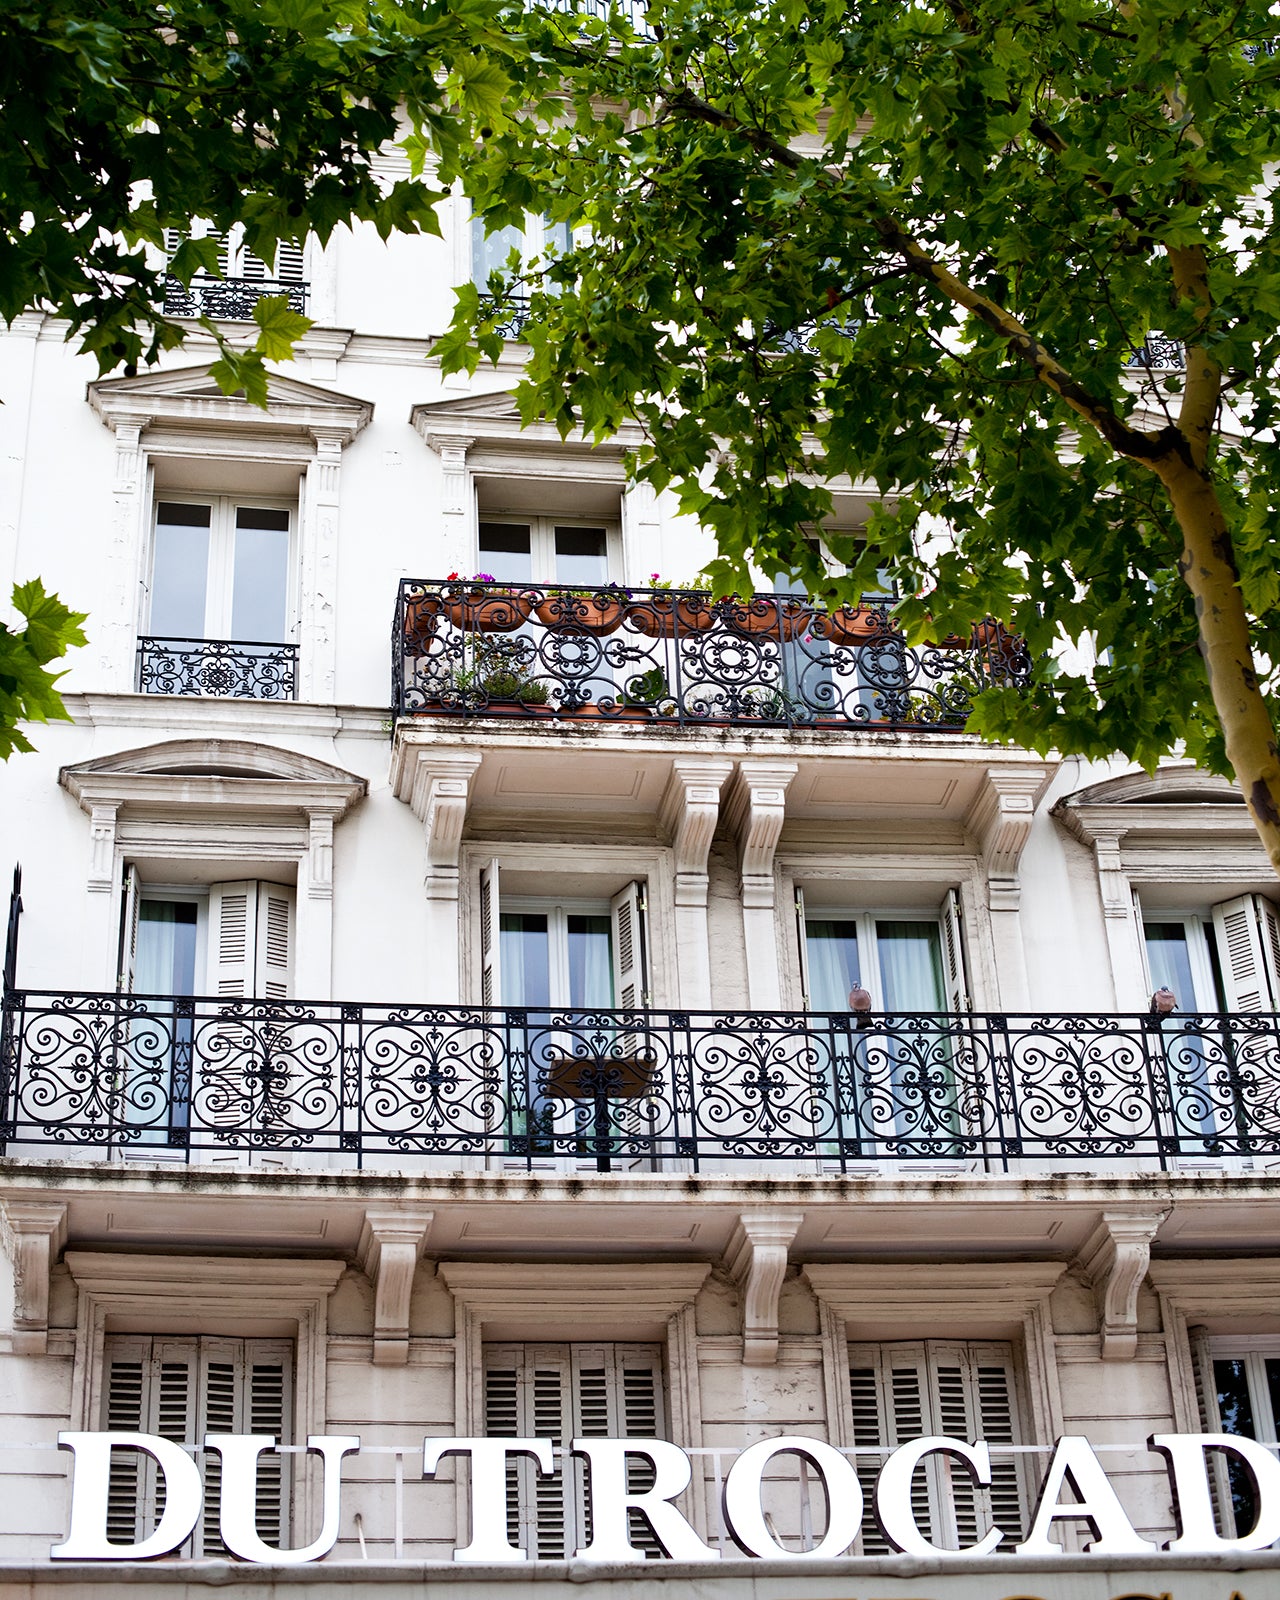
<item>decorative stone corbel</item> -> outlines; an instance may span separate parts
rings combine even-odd
[[[798,770],[797,763],[777,763],[746,760],[739,762],[728,796],[727,821],[738,838],[744,909],[771,909],[774,903],[773,858],[784,822],[786,792]]]
[[[466,454],[476,439],[468,437],[442,436],[432,432],[425,432],[425,441],[440,457],[442,468],[442,513],[448,516],[464,516],[468,510],[470,495],[470,485]]]
[[[1033,824],[1036,803],[1048,780],[1048,768],[996,768],[987,769],[985,782],[970,807],[965,820],[966,828],[981,848],[988,881],[988,903],[991,909],[1017,911],[1020,902],[1019,863]]]
[[[66,1204],[11,1200],[3,1203],[4,1243],[14,1265],[15,1295],[13,1353],[23,1355],[43,1355],[47,1352],[50,1272],[66,1243],[67,1227],[67,1208]]]
[[[401,768],[397,782],[398,797],[408,802],[425,827],[427,863],[426,891],[428,899],[457,900],[459,859],[471,784],[483,760],[480,753],[443,754],[433,749],[421,749],[411,753],[417,757]]]
[[[115,853],[119,806],[119,802],[95,802],[90,807],[90,859],[87,887],[90,892],[113,894],[117,885]]]
[[[707,857],[719,817],[721,789],[733,770],[733,762],[726,759],[677,759],[672,763],[672,770],[660,808],[662,826],[672,841],[675,873],[675,904],[706,907],[708,891]]]
[[[1155,1211],[1133,1212],[1103,1212],[1101,1221],[1080,1253],[1079,1264],[1094,1288],[1101,1328],[1101,1355],[1104,1360],[1132,1360],[1137,1352],[1136,1306],[1139,1289],[1149,1265],[1151,1244],[1168,1213],[1168,1208]]]
[[[313,809],[308,812],[308,859],[307,892],[310,899],[333,900],[333,847],[335,812],[329,810]]]
[[[766,1365],[776,1363],[778,1349],[778,1309],[780,1293],[788,1262],[788,1251],[804,1217],[800,1213],[762,1210],[742,1213],[726,1254],[726,1267],[743,1295],[744,1365]]]
[[[410,1302],[415,1273],[434,1215],[430,1210],[378,1210],[365,1213],[358,1249],[358,1263],[374,1285],[375,1298],[373,1362],[378,1365],[405,1365],[408,1359]]]

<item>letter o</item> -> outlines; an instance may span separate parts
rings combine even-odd
[[[767,1559],[820,1559],[840,1556],[856,1539],[862,1526],[863,1494],[852,1463],[833,1446],[818,1440],[797,1436],[781,1436],[752,1444],[737,1457],[727,1476],[724,1488],[724,1511],[726,1524],[735,1541],[750,1555]],[[822,1478],[828,1505],[828,1529],[817,1545],[810,1551],[786,1550],[775,1541],[766,1524],[761,1503],[761,1489],[764,1472],[774,1456],[785,1453],[802,1455],[814,1465]]]

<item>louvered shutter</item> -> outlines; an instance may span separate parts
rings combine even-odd
[[[850,1388],[853,1425],[852,1442],[857,1449],[881,1446],[885,1455],[854,1455],[855,1469],[863,1488],[866,1505],[860,1551],[864,1555],[892,1554],[892,1548],[875,1523],[873,1509],[875,1482],[888,1450],[930,1432],[927,1371],[924,1345],[850,1346]],[[911,1506],[918,1526],[925,1538],[933,1539],[934,1517],[927,1474],[922,1467],[912,1476]]]
[[[215,996],[231,998],[250,995],[254,980],[254,944],[257,930],[256,897],[257,884],[251,881],[214,884],[210,887],[208,944],[209,958],[209,993]]]
[[[1276,908],[1260,896],[1246,895],[1214,906],[1212,910],[1219,957],[1228,1009],[1233,1011],[1256,1012],[1280,1009],[1280,927]]]
[[[140,883],[136,867],[131,864],[124,869],[124,874],[117,972],[117,992],[130,993],[134,991],[140,908]]]
[[[290,995],[291,953],[293,939],[294,905],[293,890],[288,886],[272,883],[262,883],[257,886],[257,933],[255,957],[254,994],[272,1000],[284,1000]]]
[[[802,1008],[807,1011],[811,1005],[811,993],[807,941],[807,931],[804,896],[802,888],[796,885],[794,905]]]
[[[479,897],[481,972],[481,1003],[487,1007],[502,1004],[499,921],[499,862],[495,859],[481,869]]]
[[[278,246],[275,265],[275,277],[282,282],[301,282],[305,275],[305,246],[288,241],[282,241]]]
[[[943,967],[947,1009],[955,1015],[971,1010],[971,1003],[967,980],[963,940],[963,926],[958,891],[950,889],[940,905],[940,919]]]
[[[488,1346],[485,1353],[485,1426],[490,1437],[530,1436],[549,1439],[559,1451],[573,1438],[665,1437],[660,1351],[653,1346],[575,1345]],[[591,1525],[585,1461],[557,1454],[557,1473],[552,1478],[538,1475],[534,1462],[524,1459],[510,1460],[507,1469],[507,1537],[524,1548],[532,1560],[566,1559],[591,1539]],[[646,1520],[633,1511],[629,1530],[633,1544],[653,1558],[663,1553]],[[628,1460],[628,1486],[638,1494],[653,1485],[653,1468],[643,1457]]]
[[[992,1525],[1003,1529],[1007,1545],[1019,1542],[1022,1536],[1024,1500],[1016,1456],[993,1450],[991,1484],[980,1488],[963,1464],[942,1462],[943,1470],[951,1472],[959,1544],[975,1543]],[[1014,1377],[1010,1356],[999,1346],[970,1345],[966,1353],[970,1424],[967,1440],[985,1439],[991,1446],[1019,1444]],[[961,1505],[972,1507],[967,1525],[961,1526]]]
[[[644,886],[636,880],[611,900],[612,933],[612,951],[615,1005],[624,1010],[643,1009],[651,1003],[647,971],[646,932],[644,920]]]
[[[105,1425],[109,1430],[150,1432],[195,1451],[204,1487],[202,1514],[188,1551],[195,1556],[225,1556],[219,1529],[222,1460],[218,1452],[200,1450],[206,1435],[260,1433],[290,1443],[293,1347],[287,1342],[228,1339],[108,1338],[105,1342]],[[129,1451],[115,1451],[112,1458],[108,1507],[109,1537],[116,1542],[132,1542],[150,1533],[164,1510],[164,1483],[151,1458]],[[258,1533],[266,1543],[280,1547],[287,1538],[288,1480],[283,1456],[273,1451],[260,1456],[257,1486]]]
[[[1201,1325],[1188,1328],[1194,1386],[1202,1430],[1208,1434],[1224,1432],[1219,1406],[1208,1330]],[[1233,1503],[1227,1460],[1221,1451],[1205,1451],[1214,1521],[1219,1533],[1225,1537],[1235,1537],[1234,1519]]]

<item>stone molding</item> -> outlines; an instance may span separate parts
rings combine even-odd
[[[730,829],[738,840],[743,900],[745,909],[772,909],[774,902],[773,864],[775,852],[785,819],[786,794],[799,769],[796,762],[773,762],[742,760],[738,764],[728,791],[726,817]]]
[[[427,862],[426,888],[428,899],[457,900],[459,896],[459,862],[471,787],[483,761],[480,752],[451,753],[431,747],[424,748],[402,743],[395,750],[391,780],[396,797],[407,803],[424,826]]]
[[[15,1299],[13,1320],[12,1351],[20,1355],[45,1355],[48,1349],[48,1322],[51,1272],[66,1242],[68,1207],[64,1204],[10,1199],[0,1206],[4,1244],[14,1266]]]
[[[1137,1303],[1139,1289],[1149,1266],[1151,1245],[1162,1223],[1170,1213],[1168,1208],[1143,1211],[1103,1211],[1101,1222],[1079,1253],[1079,1265],[1094,1289],[1099,1314],[1101,1354],[1103,1360],[1134,1360],[1138,1348]]]
[[[706,906],[708,893],[707,858],[719,819],[722,789],[735,768],[732,760],[712,758],[678,758],[672,762],[672,771],[659,809],[660,823],[672,842],[677,905]]]
[[[1019,863],[1032,829],[1036,805],[1048,782],[1050,769],[1027,767],[991,767],[965,818],[965,826],[980,847],[988,882],[988,903],[992,910],[1018,910],[1020,902]]]
[[[726,1255],[726,1267],[741,1291],[743,1306],[743,1365],[771,1365],[777,1362],[779,1340],[778,1325],[779,1299],[788,1263],[788,1251],[803,1220],[803,1213],[774,1210],[742,1212]]]
[[[375,1365],[405,1365],[408,1359],[410,1302],[417,1268],[434,1216],[433,1210],[407,1208],[366,1211],[357,1251],[358,1263],[375,1288],[373,1361]]]

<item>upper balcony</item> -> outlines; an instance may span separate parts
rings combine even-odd
[[[174,276],[165,278],[164,315],[185,318],[208,317],[220,320],[250,320],[259,301],[265,297],[284,297],[291,311],[305,316],[307,310],[309,284],[303,280],[242,276],[220,277],[197,274],[187,286]]]
[[[393,627],[393,704],[397,716],[598,720],[655,726],[875,730],[961,730],[976,691],[993,684],[1025,684],[1030,664],[1024,645],[991,621],[932,645],[908,646],[885,599],[869,599],[856,608],[828,610],[810,599],[784,593],[717,599],[698,591],[609,588],[593,590],[452,580],[406,580],[400,584]]]

